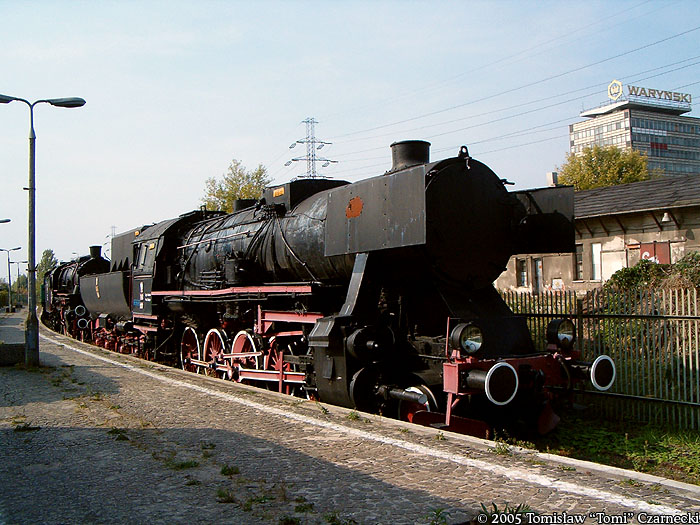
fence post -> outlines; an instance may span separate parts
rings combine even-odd
[[[583,300],[579,298],[576,298],[576,315],[577,337],[578,349],[583,359]]]

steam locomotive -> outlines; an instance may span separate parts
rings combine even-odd
[[[52,327],[110,350],[176,363],[183,369],[335,404],[483,437],[495,424],[517,421],[545,433],[559,421],[551,405],[556,396],[589,377],[596,389],[607,390],[615,380],[615,365],[607,355],[583,363],[574,345],[576,331],[571,319],[554,319],[547,328],[547,351],[537,353],[524,318],[513,313],[492,285],[512,254],[573,252],[573,189],[561,187],[508,193],[506,183],[462,147],[456,157],[430,163],[428,142],[405,141],[392,144],[392,167],[386,174],[353,183],[324,179],[300,179],[266,189],[260,200],[238,200],[232,213],[197,210],[166,221],[134,229],[113,237],[109,263],[95,249],[90,256],[46,274],[44,309]]]

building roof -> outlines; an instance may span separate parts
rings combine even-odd
[[[642,110],[679,116],[691,111],[690,105],[681,105],[677,103],[661,100],[643,100],[636,99],[632,100],[623,100],[609,104],[605,104],[589,110],[583,111],[579,116],[592,118],[626,109],[633,109]]]
[[[684,176],[662,177],[657,179],[614,186],[579,191],[574,194],[574,218],[597,217],[627,213],[692,206],[700,206],[700,175],[686,175]]]

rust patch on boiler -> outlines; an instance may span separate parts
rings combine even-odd
[[[363,200],[359,197],[355,197],[350,200],[345,210],[345,214],[347,218],[355,218],[362,214],[363,206]]]

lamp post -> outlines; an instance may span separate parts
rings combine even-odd
[[[38,319],[36,313],[36,277],[35,236],[35,147],[36,135],[34,129],[34,106],[40,103],[48,103],[54,106],[68,108],[82,107],[86,100],[77,97],[48,99],[41,99],[32,103],[22,98],[0,95],[0,103],[6,104],[15,101],[23,102],[28,105],[30,112],[29,151],[29,184],[27,189],[29,193],[28,204],[28,258],[29,262],[28,269],[28,311],[26,329],[25,365],[30,366],[39,366],[39,346]]]
[[[0,252],[1,250],[7,253],[8,278],[8,313],[12,312],[11,290],[12,280],[11,282],[10,261],[10,252],[13,251],[20,250],[22,247],[16,247],[11,249],[4,249],[0,248]]]
[[[21,264],[26,264],[30,261],[27,260],[23,260],[25,261],[11,261],[11,264],[16,264],[17,268],[17,274],[16,283],[18,287],[18,293],[19,291],[19,287],[20,267]]]

